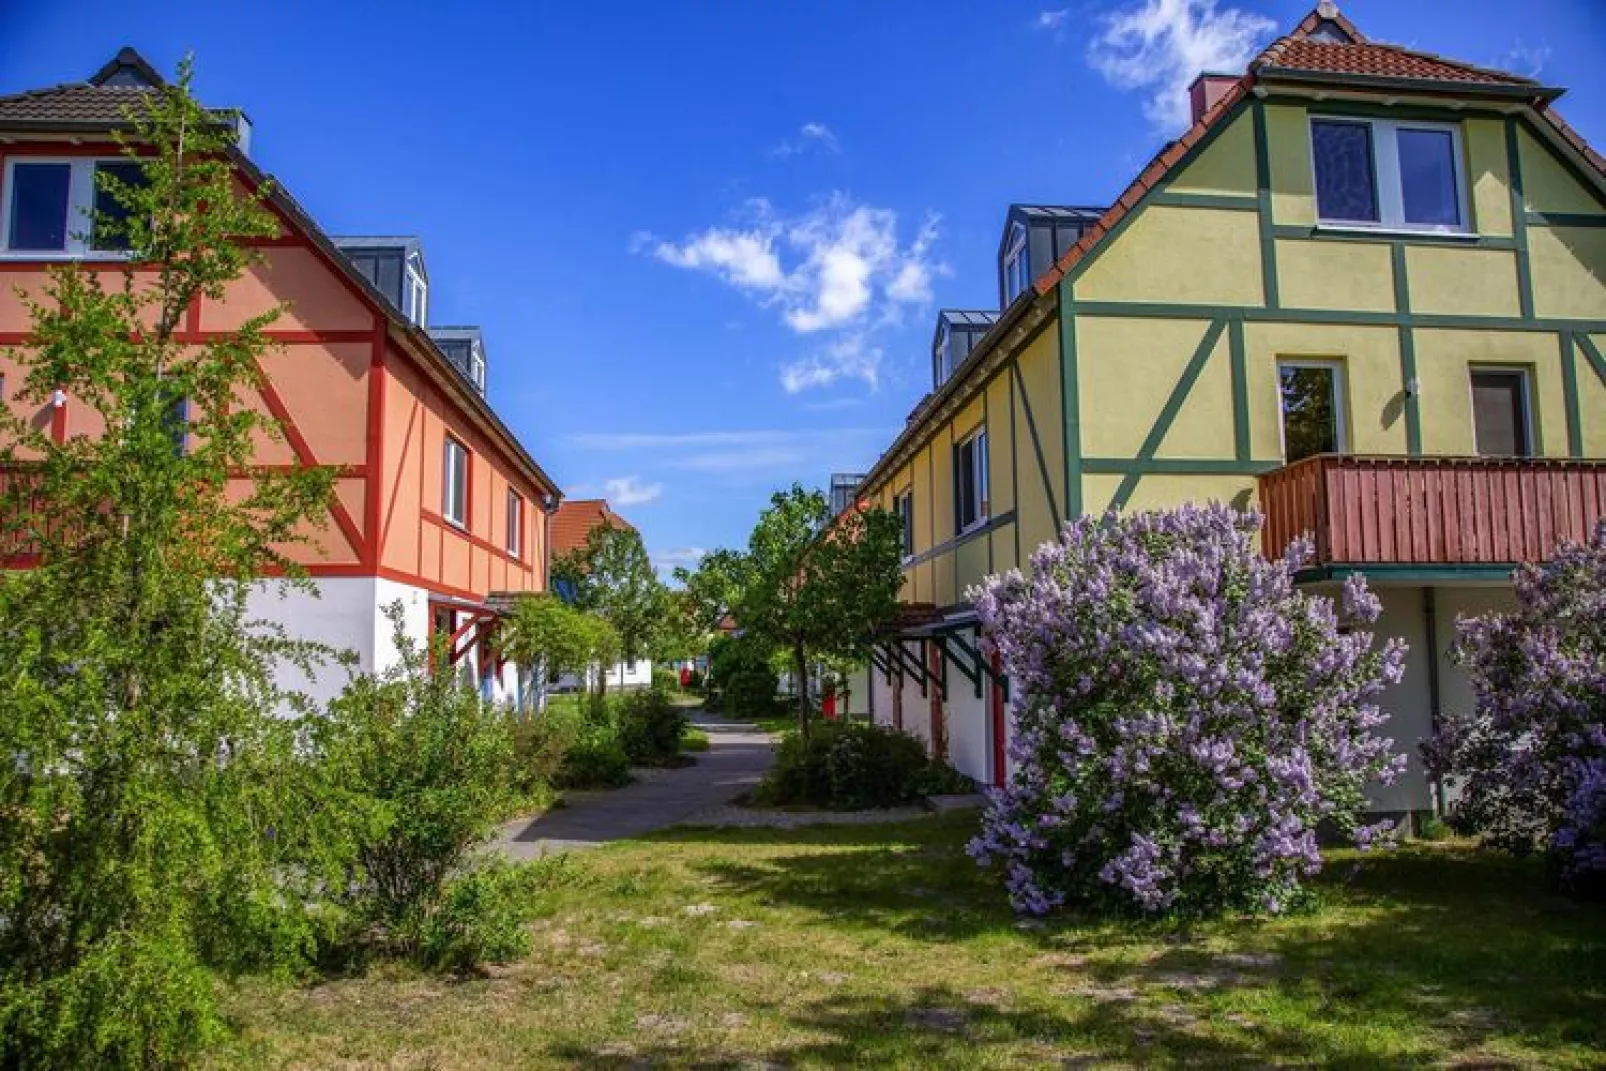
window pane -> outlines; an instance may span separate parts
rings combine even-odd
[[[125,250],[129,248],[128,236],[120,230],[129,218],[128,208],[101,186],[100,175],[107,174],[129,187],[144,187],[148,182],[143,165],[130,162],[96,164],[95,169],[96,178],[94,234],[91,245],[95,250]]]
[[[1319,217],[1328,220],[1364,222],[1379,221],[1370,127],[1359,123],[1316,121],[1311,124]]]
[[[1336,389],[1334,369],[1318,367],[1284,367],[1280,370],[1283,430],[1286,461],[1291,463],[1312,455],[1338,452]]]
[[[1404,221],[1411,224],[1450,226],[1460,225],[1453,138],[1447,130],[1399,129],[1397,137],[1402,190]]]
[[[1528,456],[1527,416],[1524,404],[1523,377],[1520,372],[1479,371],[1471,373],[1476,449],[1480,455],[1501,456]]]
[[[9,249],[35,251],[65,251],[68,234],[68,212],[71,165],[63,163],[41,164],[18,164],[12,170],[11,216],[9,223]]]

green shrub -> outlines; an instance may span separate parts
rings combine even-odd
[[[617,723],[620,742],[631,763],[638,765],[662,765],[675,759],[680,754],[680,741],[687,725],[686,714],[671,702],[667,694],[656,689],[629,694],[619,705]]]
[[[762,645],[748,638],[721,638],[711,647],[709,680],[720,692],[719,707],[737,717],[765,717],[771,714],[775,705],[777,677],[770,660],[771,652]]]
[[[679,676],[675,670],[662,666],[655,666],[652,671],[651,678],[651,688],[668,693],[679,692]]]
[[[450,881],[460,877],[484,840],[513,804],[514,741],[510,719],[449,673],[430,674],[421,653],[403,632],[398,604],[390,609],[401,664],[380,677],[361,676],[331,704],[327,717],[314,722],[314,756],[330,792],[345,794],[366,817],[357,833],[356,863],[335,899],[350,912],[357,933],[378,949],[424,958],[418,920],[431,917],[442,907]]]
[[[589,726],[566,754],[555,786],[561,788],[580,789],[618,788],[630,782],[630,760],[612,726]]]
[[[519,865],[495,858],[448,880],[432,909],[408,921],[409,937],[419,962],[431,969],[462,972],[484,963],[505,963],[529,954],[531,941],[528,923],[535,913],[537,896],[548,886],[552,868],[547,859]]]
[[[705,683],[705,679],[703,673],[698,670],[693,669],[689,675],[687,688],[694,691],[702,689]]]
[[[560,784],[568,755],[587,732],[582,711],[574,704],[549,702],[545,711],[514,721],[512,732],[515,760],[513,775],[515,789],[523,801],[538,800]]]
[[[933,790],[946,791],[958,776],[928,757],[923,743],[912,735],[888,727],[862,722],[817,722],[806,740],[796,732],[788,733],[779,744],[774,765],[754,796],[759,802],[771,804],[802,804],[844,810],[883,808],[914,802]]]

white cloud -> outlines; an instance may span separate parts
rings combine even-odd
[[[848,333],[835,340],[818,352],[800,360],[783,365],[780,372],[782,387],[788,394],[795,394],[810,388],[828,386],[846,377],[860,379],[873,389],[878,385],[879,367],[884,354],[882,349],[869,343],[862,333]]]
[[[1513,47],[1498,61],[1492,66],[1532,79],[1537,78],[1543,70],[1550,57],[1552,50],[1548,45],[1528,45],[1519,39]]]
[[[614,505],[622,507],[649,503],[659,498],[663,491],[663,485],[659,483],[645,483],[637,476],[632,475],[606,480],[604,484],[604,496]]]
[[[939,218],[928,217],[909,244],[900,244],[895,211],[858,202],[838,192],[799,216],[780,216],[765,199],[749,201],[744,224],[732,227],[711,227],[678,243],[662,240],[651,243],[651,255],[672,266],[709,272],[779,311],[783,323],[801,335],[882,320],[895,321],[905,306],[929,302],[931,278],[948,270],[932,258]]]
[[[832,154],[839,154],[841,150],[838,136],[823,122],[811,121],[803,124],[799,130],[796,139],[784,141],[771,150],[770,156],[782,159],[801,154],[813,148]]]
[[[1113,85],[1121,89],[1146,92],[1144,113],[1157,129],[1174,134],[1188,127],[1191,116],[1186,87],[1203,71],[1242,71],[1263,40],[1277,28],[1275,22],[1254,13],[1236,8],[1217,9],[1216,0],[1138,0],[1103,16],[1100,31],[1088,48],[1088,62]]]
[[[685,547],[653,551],[649,555],[653,563],[661,568],[696,565],[708,552],[702,547]]]
[[[1046,10],[1040,11],[1034,25],[1040,30],[1053,31],[1059,31],[1070,13],[1070,8]]]

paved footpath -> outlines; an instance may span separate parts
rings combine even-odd
[[[771,736],[751,726],[696,710],[691,712],[691,722],[708,733],[711,746],[706,752],[694,753],[695,765],[675,769],[634,771],[639,780],[623,788],[609,791],[565,793],[566,806],[504,825],[494,840],[495,847],[513,859],[526,860],[557,851],[593,847],[604,842],[630,838],[668,826],[725,803],[757,784],[773,759]]]

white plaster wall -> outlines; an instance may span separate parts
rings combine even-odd
[[[878,724],[891,725],[893,718],[893,693],[892,684],[880,670],[872,668],[870,672],[870,686],[874,696],[871,701],[873,718]]]
[[[1458,618],[1476,617],[1491,612],[1510,613],[1518,607],[1514,589],[1511,585],[1497,588],[1440,588],[1436,591],[1438,634],[1441,650],[1440,699],[1441,713],[1471,714],[1474,702],[1469,676],[1465,669],[1453,663],[1447,654],[1457,637],[1456,623]]]
[[[356,655],[358,671],[371,666],[374,651],[373,606],[373,578],[325,578],[312,582],[311,591],[304,587],[289,587],[277,581],[254,581],[248,594],[247,611],[252,618],[282,626],[292,638],[320,643]],[[279,687],[304,694],[319,705],[325,705],[346,687],[352,672],[330,661],[310,676],[295,666],[282,662],[275,675]]]
[[[947,702],[944,707],[947,725],[948,761],[959,772],[981,783],[987,783],[991,763],[987,709],[987,680],[983,678],[983,697],[977,698],[973,683],[949,660],[946,665]]]
[[[931,747],[930,684],[923,695],[920,678],[906,671],[903,683],[903,729],[922,740],[929,751]],[[916,641],[903,644],[909,656],[907,666],[925,666],[925,652],[921,643]]]
[[[870,694],[870,668],[866,666],[855,670],[847,675],[845,683],[845,693],[839,690],[837,695],[838,711],[842,716],[866,720],[869,716]]]
[[[1379,731],[1394,740],[1396,752],[1407,756],[1406,770],[1391,786],[1373,785],[1367,792],[1372,806],[1381,811],[1429,810],[1432,806],[1432,789],[1423,769],[1418,748],[1431,730],[1430,696],[1428,662],[1432,654],[1427,650],[1421,587],[1379,587],[1374,590],[1383,604],[1383,613],[1372,627],[1378,645],[1395,636],[1404,640],[1408,646],[1403,680],[1385,690],[1378,702],[1391,718]]]
[[[378,674],[397,666],[400,660],[395,641],[395,630],[386,610],[394,604],[400,604],[405,633],[422,652],[427,652],[428,632],[430,625],[429,594],[426,589],[378,577],[364,581],[372,585],[371,622],[372,638],[370,647],[371,655],[363,660],[364,669]]]

